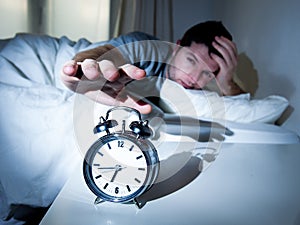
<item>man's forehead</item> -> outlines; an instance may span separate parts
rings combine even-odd
[[[199,43],[192,42],[191,46],[187,47],[188,51],[189,51],[193,54],[194,54],[197,59],[202,63],[208,66],[208,68],[214,71],[218,68],[218,63],[210,57],[209,50],[207,46],[203,44]]]

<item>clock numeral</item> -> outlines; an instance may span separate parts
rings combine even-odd
[[[99,175],[94,178],[97,179],[103,176],[101,175]]]
[[[129,186],[130,185],[126,185],[128,192],[131,192],[131,190]]]
[[[138,168],[138,170],[143,171],[145,171],[145,168]]]
[[[99,150],[97,153],[101,156],[103,156],[103,152],[102,154]]]
[[[108,184],[107,182],[103,188],[106,189],[108,185]]]
[[[118,141],[118,147],[119,147],[123,148],[124,146],[124,141]]]
[[[115,194],[118,194],[119,192],[119,187],[116,187],[115,190]]]
[[[99,167],[101,165],[98,163],[94,163],[93,166]]]
[[[134,179],[137,183],[141,183],[142,182],[138,179],[136,178]]]
[[[143,156],[144,155],[139,155],[141,156],[136,157],[137,160],[142,158]]]
[[[132,151],[134,147],[134,145],[132,145],[129,150],[130,151]]]
[[[109,143],[107,143],[108,148],[111,149],[111,147]]]

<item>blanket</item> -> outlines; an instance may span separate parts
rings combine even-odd
[[[0,116],[1,120],[0,139],[0,218],[5,219],[12,215],[14,210],[20,205],[29,205],[33,207],[44,207],[49,206],[58,193],[73,169],[77,156],[72,124],[72,114],[74,93],[65,88],[60,79],[60,73],[63,63],[72,58],[76,52],[91,46],[91,43],[84,39],[74,42],[65,37],[57,38],[25,34],[18,34],[14,38],[0,41],[0,103],[1,107]]]

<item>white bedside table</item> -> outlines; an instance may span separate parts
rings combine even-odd
[[[199,161],[194,157],[185,167],[176,174],[174,180],[171,176],[163,185],[156,187],[156,192],[161,191],[161,195],[147,196],[150,201],[140,210],[133,205],[128,204],[102,203],[98,205],[94,205],[95,196],[90,191],[84,181],[82,173],[82,164],[78,165],[77,169],[57,197],[41,222],[41,225],[102,225],[106,224],[129,225],[135,224],[144,225],[152,224],[167,225],[181,225],[218,224],[227,225],[237,224],[250,225],[265,224],[279,225],[300,224],[300,144],[237,144],[223,143],[216,159],[203,173],[198,174]],[[166,189],[176,189],[177,181],[181,183],[181,179],[191,183],[170,194]],[[188,181],[186,175],[197,178]],[[184,152],[182,157],[187,157]],[[176,164],[176,159],[172,162]]]

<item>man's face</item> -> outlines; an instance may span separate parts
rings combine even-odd
[[[188,89],[201,89],[205,86],[215,77],[214,73],[219,69],[218,63],[211,58],[208,52],[208,47],[203,44],[199,44],[194,42],[188,47],[181,47],[174,52],[170,67],[168,73],[168,78],[178,83],[184,87]]]

